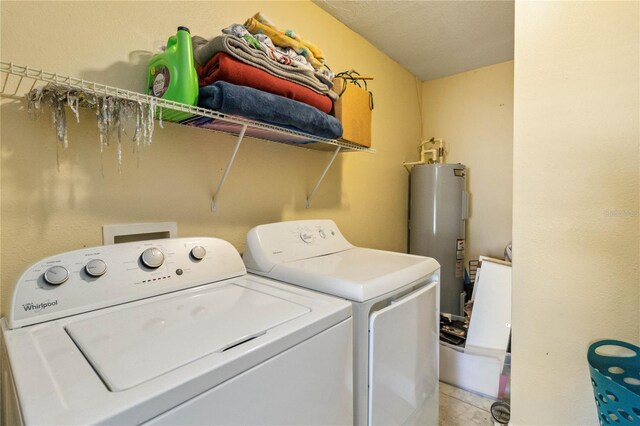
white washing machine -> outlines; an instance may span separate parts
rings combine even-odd
[[[9,315],[2,320],[3,352],[3,424],[122,424],[221,425],[344,424],[352,422],[352,332],[351,309],[349,302],[247,274],[239,254],[228,242],[213,238],[177,238],[88,248],[47,258],[31,266],[18,281]]]
[[[258,226],[248,233],[244,256],[245,265],[250,272],[346,299],[352,302],[354,334],[354,422],[358,425],[438,424],[439,284],[440,266],[433,258],[355,247],[344,238],[332,220],[304,220],[278,223]]]

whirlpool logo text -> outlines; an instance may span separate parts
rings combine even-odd
[[[22,305],[24,310],[27,311],[31,311],[38,312],[50,307],[55,306],[58,304],[58,303],[57,299],[53,301],[49,301],[38,303],[34,303],[30,302]]]

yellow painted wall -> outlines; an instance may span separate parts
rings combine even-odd
[[[588,344],[603,338],[621,339],[640,345],[640,28],[640,2],[540,2],[516,1],[515,14],[514,129],[514,211],[512,425],[597,425],[598,421],[586,357]]]
[[[304,208],[306,193],[312,188],[332,154],[248,139],[243,142],[219,201],[218,213],[211,215],[209,202],[235,143],[234,137],[167,124],[163,130],[156,127],[152,145],[143,148],[138,161],[129,142],[125,143],[123,171],[118,174],[115,143],[101,156],[93,111],[82,111],[79,125],[69,118],[69,149],[58,149],[46,116],[32,122],[19,101],[2,99],[1,109],[1,186],[1,259],[2,307],[6,313],[14,283],[23,269],[43,257],[78,248],[102,244],[102,224],[177,221],[179,236],[214,236],[226,239],[242,252],[247,230],[258,224],[291,219],[328,218],[335,220],[353,244],[404,252],[406,245],[407,178],[402,162],[414,159],[414,148],[420,140],[419,94],[414,76],[311,2],[1,2],[1,59],[143,92],[149,51],[175,31],[177,25],[188,25],[192,33],[210,38],[230,23],[241,22],[259,10],[283,27],[291,27],[324,49],[330,66],[337,71],[353,68],[376,77],[370,86],[375,96],[373,144],[378,153],[342,153],[315,194],[310,211]]]
[[[446,140],[449,153],[446,159],[447,163],[464,163],[467,167],[467,189],[470,194],[470,207],[466,230],[466,259],[477,259],[480,254],[502,258],[505,246],[511,241],[512,217],[513,93],[513,60],[439,79],[424,82],[422,86],[422,105],[423,135],[425,140],[434,136]]]

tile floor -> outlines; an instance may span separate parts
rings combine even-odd
[[[494,426],[494,421],[490,412],[490,408],[494,400],[474,394],[441,382],[439,390],[439,426],[473,426],[477,425],[486,426]]]

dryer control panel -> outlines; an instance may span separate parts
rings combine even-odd
[[[69,252],[43,259],[27,269],[17,282],[8,321],[11,329],[141,299],[165,293],[244,275],[246,270],[238,252],[231,244],[221,239],[204,237],[200,238],[178,238],[143,241],[94,247]]]
[[[248,234],[245,251],[243,259],[249,270],[268,272],[277,264],[321,256],[346,250],[354,247],[345,238],[332,220],[300,220],[260,225],[250,230]]]

